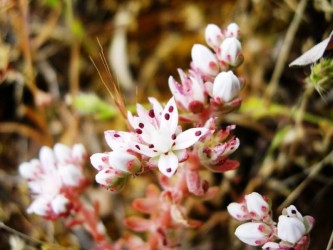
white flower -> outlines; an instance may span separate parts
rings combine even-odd
[[[226,71],[228,72],[223,72],[219,73],[215,79],[213,84],[212,84],[208,82],[206,84],[206,89],[209,94],[209,95],[213,97],[216,103],[224,103],[232,101],[233,99],[237,97],[239,93],[242,88],[242,84],[240,80],[234,74],[232,71]]]
[[[206,133],[209,130],[205,128],[192,128],[181,133],[181,129],[178,125],[178,113],[174,97],[173,99],[172,97],[163,109],[159,102],[153,98],[148,98],[153,108],[147,111],[143,106],[137,104],[137,116],[134,116],[128,111],[128,120],[135,133],[135,137],[133,132],[129,132],[109,131],[107,139],[109,145],[113,146],[119,141],[122,148],[139,153],[144,156],[149,158],[149,164],[157,165],[162,174],[171,177],[177,169],[179,163],[187,159],[187,153],[186,149],[191,146],[200,139],[200,137]],[[128,138],[132,138],[132,140],[128,140]]]
[[[192,61],[193,65],[192,65],[194,69],[200,72],[201,74],[213,77],[217,75],[219,71],[218,61],[216,57],[212,51],[205,46],[200,44],[195,44],[192,48],[191,53]]]
[[[304,224],[303,221],[295,217],[291,217],[286,215],[282,215],[278,217],[280,218],[279,219],[277,227],[277,232],[278,236],[281,240],[289,242],[293,244],[297,243],[301,238],[302,236],[306,234],[306,229]]]
[[[204,86],[203,81],[199,75],[194,71],[190,69],[188,77],[180,68],[178,71],[180,76],[181,84],[174,80],[174,78],[170,75],[168,83],[169,87],[179,107],[184,110],[189,111],[195,113],[201,112],[203,110],[206,98]]]
[[[259,193],[253,192],[253,193],[246,195],[245,196],[245,200],[248,212],[249,212],[253,220],[262,220],[267,218],[270,208],[268,203],[267,202]]]
[[[242,49],[240,41],[237,38],[233,37],[228,37],[223,41],[218,50],[218,55],[217,53],[218,58],[222,63],[223,64],[227,66],[236,67],[240,65],[243,61]]]
[[[249,222],[241,225],[236,228],[235,234],[241,241],[249,245],[256,246],[262,245],[266,243],[269,239],[270,236],[272,232],[272,230],[267,224],[258,222]]]
[[[68,192],[77,192],[78,194],[82,191],[85,178],[82,171],[83,157],[85,153],[83,146],[77,146],[78,153],[73,154],[74,148],[70,148],[62,144],[56,144],[53,150],[50,148],[45,146],[41,148],[39,155],[39,160],[34,159],[29,162],[22,163],[19,167],[19,172],[23,178],[27,179],[29,188],[33,194],[34,200],[27,210],[30,213],[34,213],[49,219],[55,219],[68,213],[70,201],[67,197]]]
[[[230,203],[227,207],[227,209],[230,215],[236,219],[240,221],[246,221],[251,219],[250,215],[247,210],[246,206],[244,203],[240,203],[232,202],[234,203]]]
[[[205,39],[208,45],[214,49],[217,49],[220,45],[222,42],[224,37],[222,31],[217,25],[213,24],[208,24],[205,30]]]

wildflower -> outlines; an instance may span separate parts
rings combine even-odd
[[[237,67],[242,63],[244,58],[243,57],[241,44],[239,40],[235,37],[227,37],[222,43],[218,49],[217,57],[226,68],[233,67]]]
[[[50,148],[45,146],[40,149],[39,159],[34,159],[29,162],[22,163],[19,167],[19,171],[22,177],[28,181],[28,185],[35,199],[29,207],[27,211],[30,213],[34,213],[44,217],[47,219],[55,219],[68,214],[71,206],[71,202],[67,195],[72,192],[81,193],[85,185],[86,179],[83,174],[82,167],[86,153],[84,147],[78,144],[70,148],[62,144],[56,144],[53,150]],[[62,156],[61,152],[65,152],[66,154]]]
[[[311,216],[307,216],[303,217],[298,211],[295,206],[292,205],[287,208],[283,210],[283,215],[279,216],[279,220],[277,226],[277,233],[279,238],[284,241],[294,244],[301,240],[302,237],[308,233],[311,229],[314,222],[314,220]]]
[[[271,227],[264,223],[258,222],[249,222],[241,225],[236,228],[235,234],[241,241],[249,245],[256,246],[262,245],[266,243],[269,239],[272,233],[272,231]]]
[[[202,80],[200,76],[195,71],[191,70],[189,72],[189,77],[180,69],[178,71],[180,76],[181,84],[175,81],[171,75],[169,78],[169,87],[176,101],[178,106],[184,110],[196,113],[202,112],[205,103],[206,95],[205,97],[204,85]]]
[[[215,103],[219,104],[223,103],[227,103],[231,101],[237,97],[239,93],[243,86],[243,84],[232,71],[226,71],[228,72],[223,72],[219,73],[215,79],[213,85],[211,82],[207,82],[205,86],[207,91],[209,95],[213,97],[214,104]]]
[[[168,177],[170,177],[174,174],[178,167],[179,162],[185,161],[188,157],[187,152],[187,148],[191,146],[199,140],[201,136],[209,130],[205,128],[191,128],[181,133],[181,128],[178,124],[178,113],[175,101],[175,98],[171,98],[163,109],[160,103],[155,98],[148,98],[153,108],[147,111],[143,106],[137,104],[137,116],[134,116],[128,111],[128,120],[135,132],[129,132],[109,131],[109,134],[113,134],[113,136],[108,136],[107,139],[109,145],[113,145],[120,141],[120,147],[125,148],[130,151],[135,152],[148,159],[148,163],[152,166],[158,166],[161,173]],[[134,139],[132,140],[126,140],[131,137]]]
[[[209,49],[205,46],[200,44],[195,44],[192,48],[191,54],[192,58],[192,66],[194,70],[195,70],[207,78],[211,77],[215,77],[218,74],[219,70],[218,61],[214,53]]]
[[[214,24],[208,24],[205,30],[205,39],[208,45],[215,50],[219,47],[222,42],[224,38],[224,36],[221,29],[216,25]]]

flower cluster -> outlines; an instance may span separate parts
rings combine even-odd
[[[238,95],[243,85],[242,81],[231,71],[242,63],[243,58],[240,43],[238,39],[239,29],[237,25],[233,23],[223,30],[212,24],[208,25],[205,32],[206,41],[214,52],[207,47],[197,44],[193,46],[191,68],[186,72],[178,68],[181,83],[177,82],[171,75],[169,79],[169,86],[173,96],[164,107],[154,98],[148,98],[152,108],[148,109],[137,103],[137,115],[127,112],[127,119],[130,126],[130,132],[110,130],[105,132],[105,138],[112,151],[103,153],[97,153],[91,156],[91,163],[99,171],[96,177],[96,181],[109,190],[118,191],[124,186],[129,177],[156,168],[165,176],[170,177],[174,176],[180,164],[188,159],[190,153],[195,152],[190,156],[200,161],[194,165],[202,165],[215,172],[223,172],[238,167],[238,162],[226,158],[239,147],[239,140],[229,134],[235,126],[231,126],[221,132],[217,127],[217,115],[223,112],[228,112],[241,104]],[[184,121],[193,122],[193,127],[184,131],[179,124],[180,119]],[[201,166],[192,167],[192,173],[197,176]],[[178,108],[187,114],[178,114]],[[203,186],[198,184],[200,178],[193,178],[197,180],[195,185]],[[193,150],[189,150],[190,146],[195,146]],[[203,193],[198,190],[194,193]]]
[[[221,29],[216,25],[210,24],[206,27],[205,34],[206,41],[211,49],[201,44],[195,44],[192,48],[191,54],[192,56],[191,70],[187,74],[179,68],[180,84],[172,77],[169,78],[169,86],[171,91],[175,98],[178,105],[182,110],[194,113],[205,113],[204,110],[209,108],[208,101],[209,97],[212,105],[220,111],[227,111],[240,105],[239,93],[243,86],[243,81],[236,76],[232,70],[237,67],[242,63],[243,59],[241,44],[238,38],[240,32],[237,24],[232,23],[225,29]]]
[[[96,177],[97,182],[112,190],[119,190],[123,185],[126,178],[132,174],[136,174],[140,169],[146,166],[151,169],[157,167],[164,176],[171,177],[176,171],[180,162],[184,161],[188,158],[187,149],[200,139],[209,129],[203,128],[191,128],[185,131],[178,125],[178,110],[174,98],[170,99],[164,108],[155,98],[149,98],[152,108],[147,110],[140,104],[137,105],[137,116],[133,116],[129,111],[127,117],[133,131],[128,132],[111,130],[105,132],[106,141],[113,151],[108,153],[98,153],[91,156],[91,163],[99,172]]]
[[[237,227],[235,234],[240,240],[247,244],[254,246],[262,246],[263,249],[272,250],[289,250],[293,249],[298,250],[304,250],[308,248],[309,240],[308,234],[314,223],[314,218],[310,216],[302,216],[296,208],[296,207],[292,205],[284,209],[282,213],[279,217],[278,223],[273,221],[270,205],[267,199],[266,199],[254,191],[253,193],[246,195],[243,201],[239,203],[233,202],[227,208],[230,215],[236,219],[245,223]]]
[[[19,167],[19,174],[28,181],[28,186],[32,193],[34,200],[28,209],[28,213],[34,213],[48,219],[54,220],[58,218],[67,216],[72,206],[71,201],[69,197],[74,193],[81,193],[86,185],[87,180],[83,174],[82,166],[84,163],[86,155],[86,151],[82,144],[77,144],[70,148],[67,146],[59,143],[54,146],[53,150],[46,146],[42,147],[39,155],[39,159],[32,159],[31,161],[22,163]]]

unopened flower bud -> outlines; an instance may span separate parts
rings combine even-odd
[[[218,61],[214,53],[205,46],[200,44],[195,44],[192,48],[191,54],[192,58],[193,68],[201,73],[201,74],[211,76],[216,76],[219,71]]]
[[[125,185],[127,181],[127,176],[128,178],[129,174],[112,168],[107,168],[98,172],[95,178],[96,182],[100,184],[106,188],[112,191],[120,191]]]
[[[205,30],[205,39],[208,45],[214,49],[216,49],[219,47],[223,40],[223,34],[221,30],[217,25],[213,24],[208,24]]]
[[[218,50],[218,57],[222,64],[227,66],[236,67],[240,65],[243,61],[242,49],[240,41],[237,38],[233,37],[228,37],[223,41]]]
[[[267,224],[258,222],[249,222],[241,225],[236,228],[235,234],[240,240],[249,245],[256,246],[262,245],[266,243],[269,239],[270,236],[272,232],[272,230]]]
[[[230,24],[229,24],[225,31],[225,36],[228,37],[233,37],[238,38],[240,34],[240,30],[238,25],[236,23],[232,23]]]
[[[227,207],[227,209],[230,215],[234,218],[240,221],[246,221],[251,219],[250,215],[247,210],[246,206],[244,203],[240,203],[232,202],[234,203],[230,203]]]
[[[269,204],[265,200],[259,193],[253,192],[253,193],[246,195],[245,196],[245,200],[247,207],[248,211],[253,219],[256,220],[262,220],[267,218],[270,209]]]
[[[217,103],[225,102],[229,102],[235,98],[236,97],[237,97],[242,87],[242,84],[238,78],[234,74],[231,70],[226,72],[222,72],[218,74],[214,81],[212,92],[212,95],[214,99],[215,99]]]

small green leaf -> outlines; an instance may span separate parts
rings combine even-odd
[[[80,94],[74,97],[73,104],[73,106],[79,110],[82,114],[87,115],[92,115],[96,118],[101,120],[105,120],[110,119],[116,116],[120,112],[114,106],[104,101],[94,94],[89,94],[85,93],[87,94]]]

